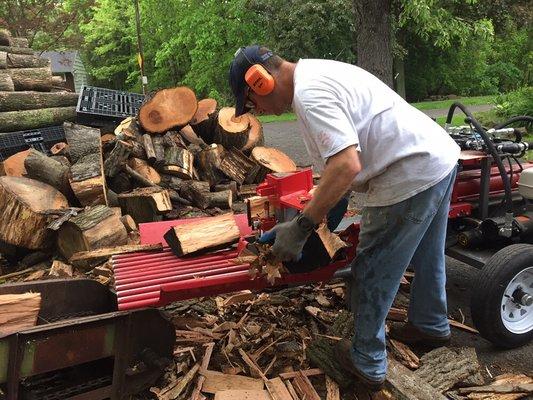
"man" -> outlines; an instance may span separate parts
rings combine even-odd
[[[415,271],[408,314],[408,323],[391,331],[391,335],[406,342],[436,346],[448,343],[450,332],[447,317],[444,246],[449,204],[460,149],[441,127],[424,114],[411,106],[375,76],[356,66],[329,60],[302,59],[295,63],[288,62],[266,48],[255,45],[238,49],[230,67],[230,84],[236,100],[236,116],[253,109],[259,113],[278,115],[292,108],[297,115],[306,147],[316,169],[322,172],[320,183],[312,199],[301,213],[292,221],[278,224],[268,235],[276,237],[272,250],[280,260],[294,260],[298,257],[306,240],[313,229],[350,188],[366,193],[356,257],[352,264],[353,285],[351,304],[355,319],[355,333],[351,343],[346,339],[337,345],[339,361],[346,369],[371,389],[378,390],[384,381],[386,373],[385,320],[407,266],[412,265]]]

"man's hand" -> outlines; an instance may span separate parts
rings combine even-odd
[[[288,222],[278,224],[269,231],[264,233],[258,240],[263,243],[268,242],[275,238],[274,244],[271,250],[275,257],[281,261],[298,261],[301,257],[303,248],[309,236],[314,228],[314,223],[304,214],[300,214]]]

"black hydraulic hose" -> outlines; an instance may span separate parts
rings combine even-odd
[[[467,116],[479,135],[481,136],[490,154],[493,158],[497,166],[504,185],[505,197],[506,210],[509,214],[513,212],[512,197],[511,185],[501,158],[498,153],[494,145],[488,136],[485,130],[467,109],[464,105],[458,102],[454,102],[450,107],[447,117],[446,124],[451,123],[455,109],[458,108]]]
[[[500,129],[505,127],[513,123],[518,122],[524,122],[533,123],[533,117],[529,116],[516,116],[502,123],[495,126],[494,129]]]

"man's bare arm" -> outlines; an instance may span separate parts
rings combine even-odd
[[[338,202],[347,191],[355,177],[361,171],[361,166],[357,150],[354,146],[349,146],[333,156],[329,157],[318,186],[311,200],[304,210],[304,214],[310,218],[314,223],[320,223],[329,210]]]

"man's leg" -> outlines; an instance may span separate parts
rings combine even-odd
[[[448,176],[440,182],[418,195],[392,206],[367,208],[363,212],[357,255],[352,265],[354,276],[353,288],[355,289],[352,304],[355,320],[355,332],[352,342],[352,358],[355,366],[366,376],[375,380],[384,379],[386,372],[385,327],[385,319],[397,292],[401,278],[445,198],[452,177]]]

